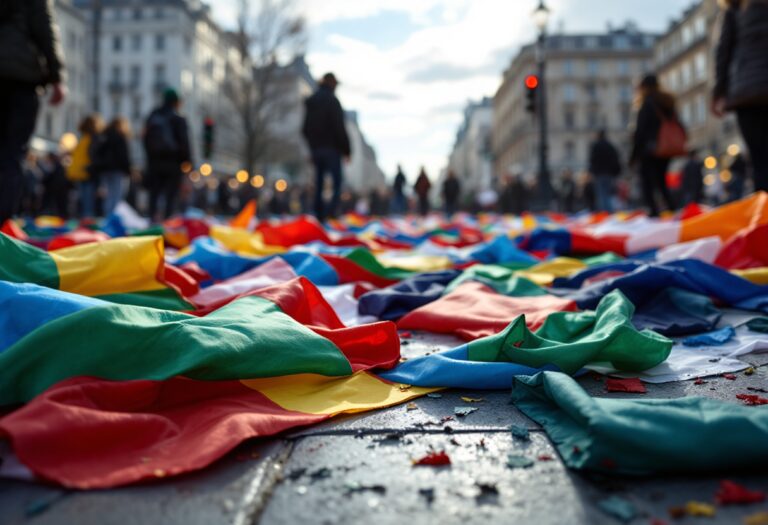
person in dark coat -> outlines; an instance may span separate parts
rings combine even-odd
[[[53,214],[68,220],[69,184],[64,167],[59,156],[55,152],[50,152],[37,163],[42,176],[42,181],[43,191],[41,208],[42,214]]]
[[[50,104],[56,106],[65,98],[63,57],[57,28],[53,18],[52,0],[3,0],[0,4],[0,225],[15,214],[20,203],[23,189],[23,164],[35,126],[39,105],[38,87],[48,86],[52,88]]]
[[[131,165],[129,150],[130,125],[125,117],[116,117],[107,127],[101,136],[97,154],[100,171],[100,181],[104,184],[106,191],[104,207],[104,215],[108,216],[112,214],[118,203],[122,200],[124,191],[124,183],[130,177]]]
[[[450,217],[458,210],[458,203],[461,190],[460,183],[455,173],[451,170],[449,170],[443,183],[442,192],[446,216]]]
[[[407,210],[407,203],[405,193],[406,178],[401,167],[398,164],[398,169],[393,183],[392,204],[392,211],[396,214],[404,214]]]
[[[689,152],[688,158],[682,170],[682,196],[681,205],[685,206],[692,203],[698,203],[702,201],[703,195],[703,162],[699,156],[697,150],[694,149]]]
[[[181,105],[181,99],[176,91],[169,88],[164,92],[162,105],[151,112],[146,122],[143,137],[144,146],[147,158],[147,185],[150,191],[149,206],[150,220],[157,220],[158,201],[162,195],[164,199],[164,217],[168,218],[174,213],[183,175],[182,165],[192,163],[187,120],[179,112]]]
[[[558,194],[561,212],[572,213],[575,211],[576,203],[577,189],[573,174],[571,170],[564,170],[561,177],[560,186]]]
[[[499,201],[501,213],[508,214],[521,215],[526,209],[526,203],[528,198],[526,186],[521,181],[518,175],[511,174],[506,177]]]
[[[423,216],[426,216],[429,212],[430,207],[429,202],[429,193],[432,186],[424,168],[422,166],[418,177],[414,185],[414,191],[418,198],[419,213]]]
[[[621,164],[617,148],[607,139],[606,130],[600,130],[590,148],[589,165],[589,170],[594,179],[595,185],[597,210],[613,213],[613,202],[615,178],[621,174]]]
[[[666,183],[666,175],[670,162],[669,158],[657,156],[655,152],[662,123],[662,119],[672,119],[679,122],[674,97],[661,89],[656,75],[651,74],[644,77],[638,88],[640,107],[638,112],[630,161],[631,165],[639,164],[643,198],[651,216],[658,216],[659,212],[655,196],[656,191],[660,192],[667,206],[671,211],[676,209],[672,195]]]
[[[351,154],[350,141],[346,130],[344,112],[335,92],[338,82],[333,73],[326,73],[322,79],[318,90],[305,101],[305,117],[303,125],[303,134],[309,146],[316,173],[315,194],[315,216],[322,222],[327,217],[335,217],[338,212],[342,186],[342,158],[348,162]],[[333,192],[330,204],[326,206],[323,197],[324,182],[326,174],[330,174],[333,182]]]
[[[716,80],[713,92],[712,110],[715,115],[722,117],[726,111],[736,111],[740,129],[746,143],[752,163],[755,191],[768,191],[768,115],[768,0],[721,0],[724,11],[719,42],[716,51]]]
[[[743,154],[740,152],[733,158],[729,167],[731,174],[731,180],[727,186],[728,197],[729,201],[733,201],[741,199],[743,197],[745,184],[748,170],[748,166]]]

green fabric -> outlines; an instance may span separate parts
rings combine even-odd
[[[181,313],[133,306],[112,305],[89,308],[57,319],[37,329],[0,354],[0,405],[27,401],[58,381],[75,376],[92,376],[115,380],[147,379],[162,380],[179,375],[201,380],[222,380],[279,376],[300,373],[311,373],[333,376],[350,375],[352,371],[349,361],[333,343],[290,318],[275,304],[263,298],[249,295],[203,317],[197,317]]]
[[[354,262],[366,270],[374,274],[387,279],[400,280],[413,276],[415,272],[393,267],[386,267],[381,264],[372,253],[365,249],[361,248],[357,248],[346,255],[346,258]]]
[[[670,399],[610,399],[590,397],[572,378],[558,372],[541,372],[531,377],[517,376],[511,396],[513,403],[527,416],[542,425],[567,465],[572,468],[636,475],[669,474],[687,474],[722,470],[730,473],[743,469],[765,470],[768,460],[768,406],[750,407],[712,399],[693,397]]]
[[[505,263],[499,263],[495,265],[512,270],[525,270],[530,268],[541,263],[533,262],[509,262]]]
[[[761,333],[768,333],[768,318],[760,317],[761,318],[756,318],[749,320],[746,324],[749,330]]]
[[[112,294],[100,296],[98,298],[112,303],[155,308],[166,310],[179,311],[189,311],[194,310],[194,306],[181,298],[175,290],[168,288],[150,291],[119,294]]]
[[[16,283],[32,283],[51,288],[58,289],[60,283],[58,269],[55,262],[46,252],[24,242],[10,237],[4,233],[0,233],[0,280]]]
[[[163,236],[164,233],[164,229],[162,225],[156,225],[145,229],[133,232],[129,235],[134,236]]]
[[[604,264],[608,264],[620,262],[625,260],[624,258],[612,252],[606,252],[597,256],[593,256],[582,259],[583,263],[589,266],[595,266]]]
[[[498,265],[474,265],[464,271],[445,288],[444,295],[453,291],[462,284],[469,281],[479,282],[488,286],[501,294],[514,297],[525,297],[547,295],[547,291],[533,282],[523,277],[516,275],[514,271]]]
[[[603,297],[595,312],[559,312],[550,314],[544,324],[534,334],[526,326],[524,316],[517,317],[502,333],[473,341],[468,344],[468,360],[494,362],[510,362],[538,368],[548,365],[555,365],[564,372],[572,375],[589,363],[608,362],[617,370],[639,372],[653,367],[666,360],[674,342],[650,330],[639,331],[634,328],[631,321],[635,306],[619,291],[615,290]]]

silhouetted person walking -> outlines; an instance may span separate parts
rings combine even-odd
[[[104,205],[104,215],[109,216],[123,197],[125,181],[129,179],[131,172],[131,163],[129,151],[130,125],[125,117],[116,117],[108,126],[102,135],[102,142],[99,148],[99,153],[101,168],[100,178],[106,188],[106,197]]]
[[[398,164],[398,170],[393,183],[392,208],[393,213],[398,214],[404,214],[407,210],[407,203],[405,193],[406,178],[401,167]]]
[[[305,101],[305,117],[303,127],[303,134],[309,146],[316,174],[314,207],[316,217],[322,222],[328,217],[335,217],[338,211],[342,185],[342,158],[348,160],[351,154],[351,148],[345,125],[344,111],[335,93],[338,82],[334,74],[328,73],[323,76],[317,91]],[[323,198],[324,183],[326,174],[332,175],[333,191],[331,203],[327,206]]]
[[[682,175],[682,199],[681,203],[684,207],[689,204],[701,202],[703,195],[703,163],[695,149],[689,152],[688,158],[683,168]]]
[[[28,148],[28,144],[34,130],[39,106],[38,88],[42,86],[52,86],[50,101],[51,105],[58,105],[66,97],[63,85],[64,69],[57,28],[53,19],[53,9],[51,0],[3,0],[0,4],[0,225],[13,216],[19,206],[23,189],[23,164]]]
[[[752,165],[755,190],[768,191],[768,36],[768,0],[720,0],[724,10],[720,37],[716,53],[716,83],[713,91],[712,112],[718,116],[723,116],[726,111],[736,111],[740,129],[748,148]]]
[[[660,192],[667,206],[671,211],[676,209],[673,198],[666,184],[666,175],[671,158],[666,156],[660,156],[658,152],[660,132],[663,123],[666,119],[679,123],[674,97],[660,88],[656,75],[647,75],[641,82],[638,88],[640,107],[638,112],[630,164],[639,164],[643,198],[651,216],[658,216],[659,211],[655,198],[656,191]]]
[[[597,135],[596,139],[590,147],[589,170],[594,179],[596,196],[596,206],[598,211],[613,212],[613,202],[615,179],[621,174],[621,164],[618,151],[615,147],[607,138],[605,130],[600,130]]]
[[[414,185],[414,191],[418,198],[419,213],[423,216],[427,215],[430,209],[429,200],[429,193],[431,189],[431,183],[423,167],[422,167],[418,177]]]
[[[445,212],[448,217],[452,216],[457,211],[461,188],[460,183],[455,173],[451,170],[449,170],[443,184],[442,190]]]
[[[187,121],[179,112],[182,100],[174,89],[167,89],[163,96],[163,104],[149,115],[145,125],[143,140],[147,158],[147,185],[150,191],[149,208],[150,220],[156,220],[158,209],[158,201],[161,195],[164,199],[164,217],[168,219],[174,212],[183,176],[182,163],[192,164]]]

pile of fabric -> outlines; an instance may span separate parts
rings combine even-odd
[[[256,221],[252,205],[230,221],[188,214],[152,228],[123,204],[106,221],[73,225],[52,217],[3,225],[0,237],[0,425],[0,475],[27,475],[72,488],[106,488],[176,475],[206,467],[245,440],[323,421],[333,416],[396,405],[441,388],[511,389],[516,406],[543,425],[569,467],[639,474],[764,467],[768,461],[768,408],[698,398],[622,400],[590,398],[570,376],[592,372],[659,383],[737,372],[749,366],[738,357],[768,349],[768,223],[768,194],[761,193],[716,209],[687,208],[681,215],[657,221],[638,213],[524,216],[462,215],[447,223],[442,217],[374,219],[351,215],[324,225],[306,217]],[[401,338],[409,330],[455,337],[455,347],[405,360],[401,355]]]

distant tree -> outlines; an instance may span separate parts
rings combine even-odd
[[[291,104],[282,94],[285,80],[282,65],[290,62],[296,57],[303,54],[306,46],[306,28],[304,18],[294,13],[294,0],[238,0],[237,30],[234,35],[242,71],[240,75],[231,75],[225,84],[224,94],[230,99],[237,110],[242,131],[243,147],[242,157],[247,170],[251,173],[255,173],[257,166],[270,160],[271,155],[285,150],[284,140],[272,132],[270,124],[278,121],[292,109]]]

